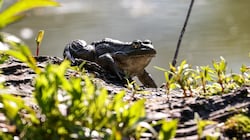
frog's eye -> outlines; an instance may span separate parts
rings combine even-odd
[[[132,43],[132,47],[135,48],[139,48],[140,46],[140,42],[139,41],[135,41]]]
[[[149,40],[144,40],[143,43],[146,44],[151,44],[153,43]]]

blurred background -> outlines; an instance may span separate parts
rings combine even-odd
[[[43,55],[57,56],[62,58],[62,54],[65,44],[75,39],[82,39],[90,43],[94,41],[102,39],[106,37],[117,39],[123,41],[132,41],[136,39],[150,39],[157,51],[157,55],[146,69],[152,74],[158,85],[164,82],[164,76],[162,72],[154,68],[153,66],[163,67],[168,69],[168,65],[172,60],[180,32],[183,25],[190,2],[190,0],[57,0],[61,3],[61,7],[55,8],[43,8],[34,10],[23,20],[17,23],[11,25],[4,29],[4,31],[12,33],[20,37],[30,46],[32,51],[35,52],[35,38],[39,30],[45,30],[45,36],[41,48],[40,54]],[[191,15],[182,43],[178,59],[178,63],[185,59],[193,66],[200,65],[211,65],[212,60],[218,60],[222,55],[228,62],[229,71],[238,72],[242,64],[250,65],[250,58],[247,56],[250,51],[250,0],[196,0]],[[14,1],[9,0],[4,3],[10,3]]]

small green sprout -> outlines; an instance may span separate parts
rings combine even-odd
[[[201,140],[203,135],[204,128],[208,125],[216,124],[216,122],[208,120],[202,120],[197,112],[196,114],[195,112],[195,120],[197,124],[197,130],[198,140]]]
[[[174,66],[170,64],[170,70],[155,66],[155,68],[159,70],[164,72],[165,80],[166,83],[164,85],[166,89],[166,93],[169,94],[171,90],[177,89],[178,88],[182,90],[183,92],[184,97],[191,96],[192,96],[194,92],[197,93],[205,93],[202,95],[211,95],[220,93],[226,93],[236,89],[244,85],[250,85],[250,68],[245,65],[242,65],[241,70],[240,68],[241,74],[232,73],[228,74],[226,73],[227,68],[227,64],[226,60],[222,57],[220,57],[220,61],[219,62],[215,61],[212,62],[213,67],[207,66],[197,66],[195,71],[190,65],[186,64],[186,60],[182,61],[180,65],[178,67],[174,67]]]
[[[197,72],[199,73],[198,79],[200,79],[202,87],[203,93],[206,94],[207,92],[207,91],[206,87],[207,83],[212,81],[212,77],[211,76],[213,73],[212,69],[208,66],[202,66],[197,68]]]
[[[174,73],[166,69],[156,66],[153,67],[159,70],[164,72],[165,81],[166,83],[165,82],[164,86],[166,90],[166,94],[170,94],[170,92],[171,90],[176,88],[176,83],[174,78],[172,78],[172,77]],[[171,65],[170,63],[169,65]]]
[[[169,94],[170,94],[170,91],[175,88],[176,88],[176,85],[173,78],[170,78],[170,75],[172,75],[170,71],[165,71],[164,74],[166,83],[165,87],[166,89],[166,93]]]
[[[190,90],[190,96],[192,96],[191,84],[192,82],[193,84],[194,80],[192,76],[194,74],[194,70],[191,69],[191,66],[186,63],[186,60],[185,60],[181,62],[180,66],[176,68],[171,65],[170,66],[170,70],[173,74],[172,78],[174,78],[177,84],[178,87],[182,89],[184,97],[185,97],[189,96],[187,95],[187,91]]]
[[[36,40],[36,46],[37,44],[36,52],[36,56],[39,56],[39,54],[41,43],[43,39],[44,34],[44,30],[40,30],[38,33]]]
[[[225,83],[226,75],[227,63],[223,57],[220,57],[221,61],[219,62],[214,61],[212,62],[213,66],[213,67],[215,71],[214,71],[217,77],[217,83],[219,83],[221,87],[221,93],[225,93]]]

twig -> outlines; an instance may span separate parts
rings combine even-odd
[[[173,66],[175,66],[177,62],[177,58],[178,56],[179,50],[183,36],[185,32],[186,28],[190,15],[190,14],[192,10],[193,4],[195,0],[191,0],[191,1],[188,11],[184,24],[181,32],[179,38],[176,49],[174,57],[172,63]]]

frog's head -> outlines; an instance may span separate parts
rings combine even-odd
[[[142,41],[140,40],[135,40],[135,41],[124,44],[126,45],[121,45],[123,46],[122,50],[121,55],[117,55],[113,58],[120,69],[124,70],[125,73],[131,76],[140,75],[144,72],[145,67],[149,64],[152,58],[156,55],[156,51],[153,46],[151,41],[147,40]],[[119,51],[118,54],[120,53]]]
[[[129,44],[130,47],[127,47],[127,50],[125,50],[127,54],[127,55],[132,56],[139,56],[144,55],[142,56],[146,55],[149,56],[154,57],[156,53],[156,51],[153,46],[151,41],[150,40],[146,40],[142,41],[140,40],[136,40],[130,43]]]

